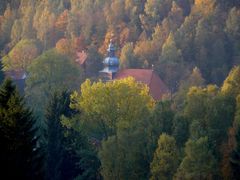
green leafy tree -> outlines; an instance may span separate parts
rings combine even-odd
[[[204,11],[209,15],[205,16],[199,20],[196,27],[195,41],[194,49],[195,47],[195,60],[198,66],[201,70],[205,79],[209,82],[220,84],[224,79],[229,69],[231,60],[231,54],[228,52],[232,50],[227,48],[225,44],[227,40],[225,34],[223,30],[216,32],[214,28],[215,27],[222,29],[224,28],[224,24],[219,22],[219,17],[222,13],[220,9],[214,6],[212,11],[208,12],[208,8],[213,8],[208,3],[214,3],[214,1],[209,1],[205,3],[204,1],[199,2],[203,12]],[[204,7],[207,6],[209,7]]]
[[[226,32],[230,40],[232,47],[231,49],[233,54],[233,63],[237,65],[240,61],[240,52],[239,54],[240,45],[239,41],[240,35],[240,21],[238,17],[240,16],[240,12],[239,8],[235,7],[233,7],[229,12],[228,17],[226,21]]]
[[[122,128],[126,127],[137,119],[141,119],[147,115],[149,110],[151,110],[154,106],[154,102],[152,98],[148,93],[148,89],[146,85],[135,81],[132,77],[127,78],[104,83],[100,81],[93,84],[90,80],[86,80],[81,86],[81,93],[75,92],[72,95],[72,108],[83,111],[86,121],[87,125],[98,125],[102,132],[103,137],[107,138],[107,137],[116,133],[118,128]]]
[[[36,134],[37,129],[33,127],[35,127],[36,120],[33,116],[32,112],[25,106],[22,98],[18,93],[10,80],[5,80],[0,89],[0,137],[1,152],[0,158],[2,171],[1,176],[5,178],[12,179],[18,178],[23,179],[43,179],[43,153],[42,149],[38,144],[38,138]]]
[[[182,61],[182,57],[181,52],[177,47],[175,41],[174,36],[171,32],[168,38],[164,44],[162,49],[162,53],[161,60],[163,62],[171,64],[177,63]]]
[[[189,92],[188,92],[185,110],[185,116],[189,119],[190,123],[190,134],[191,138],[196,139],[204,136],[208,136],[208,142],[211,147],[212,151],[218,160],[221,158],[220,151],[220,147],[227,137],[228,129],[231,125],[234,118],[235,106],[235,101],[233,97],[224,95],[220,93],[217,87],[212,85],[210,85],[205,88],[199,88],[195,87],[191,88]]]
[[[208,142],[208,138],[206,137],[202,137],[196,140],[189,140],[186,144],[185,150],[185,154],[186,154],[179,167],[177,173],[175,177],[175,179],[187,179],[191,180],[196,179],[212,179],[215,174],[215,170],[216,161],[209,147]]]
[[[148,143],[147,144],[146,148],[149,154],[150,160],[151,161],[152,161],[154,153],[157,147],[157,144],[159,137],[162,133],[171,134],[172,134],[172,131],[173,121],[175,113],[171,107],[171,102],[169,101],[161,101],[163,102],[158,102],[155,107],[154,110],[151,115],[147,118],[148,123],[146,124],[147,138]]]
[[[171,0],[156,0],[158,1],[151,0],[147,0],[147,2],[145,4],[145,13],[153,19],[153,22],[157,22],[162,20],[166,15],[167,17],[167,15],[171,8],[172,2]]]
[[[159,137],[158,144],[158,146],[154,154],[154,156],[153,160],[151,164],[151,180],[168,180],[172,179],[175,172],[176,172],[178,163],[177,152],[176,143],[174,138],[164,133]]]
[[[114,178],[119,179],[135,179],[138,177],[145,178],[148,176],[149,168],[149,155],[144,147],[147,143],[147,137],[144,129],[147,127],[146,121],[154,105],[153,99],[149,96],[147,87],[143,84],[137,82],[132,78],[123,79],[105,83],[101,82],[91,83],[88,79],[81,87],[81,95],[76,92],[72,94],[72,107],[83,112],[81,125],[82,129],[88,129],[88,135],[91,137],[96,137],[99,139],[104,139],[102,142],[102,147],[99,152],[99,156],[101,161],[101,174],[106,179],[110,179]]]
[[[240,38],[240,22],[239,18],[238,18],[240,14],[240,10],[235,7],[233,7],[229,12],[228,17],[226,23],[226,31],[227,31],[231,38],[236,38],[236,39]]]
[[[98,53],[96,45],[90,44],[92,45],[88,46],[88,52],[87,50],[88,56],[88,58],[86,64],[86,73],[87,77],[95,77],[99,75],[99,71],[101,70],[102,66],[101,58],[102,59],[104,58]]]
[[[172,132],[172,127],[174,116],[174,112],[171,108],[171,102],[169,101],[161,102],[159,102],[156,106],[154,110],[151,119],[150,117],[149,130],[151,135],[150,135],[153,141],[153,142],[157,143],[157,141],[160,135],[163,133],[171,134]],[[155,149],[156,147],[152,148]]]
[[[189,124],[186,118],[186,117],[178,115],[177,114],[174,118],[173,122],[172,131],[172,136],[175,138],[177,146],[179,147],[183,147],[189,136]]]
[[[42,120],[44,119],[43,114],[44,108],[47,104],[48,100],[52,93],[52,92],[64,90],[70,90],[76,88],[81,82],[81,70],[69,59],[67,57],[57,53],[55,50],[49,50],[34,60],[30,67],[29,66],[28,71],[29,76],[26,81],[26,96],[29,104],[39,116]],[[44,121],[40,121],[42,125],[44,126]]]
[[[187,94],[190,88],[193,86],[201,87],[204,86],[205,82],[200,71],[196,66],[192,71],[192,73],[187,76],[186,79],[180,81],[180,84],[178,90],[175,94],[174,99],[174,103],[177,109],[181,111],[184,107],[186,100]]]
[[[178,86],[179,81],[181,77],[184,73],[183,64],[183,59],[182,55],[181,50],[177,48],[174,38],[173,34],[171,32],[169,36],[167,39],[162,48],[162,53],[159,59],[158,66],[158,70],[171,89],[172,92],[176,90]]]
[[[125,44],[121,51],[120,60],[120,67],[123,69],[132,68],[137,67],[138,63],[134,54],[134,48],[133,43],[129,43]]]
[[[104,179],[135,179],[139,178],[142,179],[146,179],[149,175],[150,159],[150,155],[146,147],[147,142],[148,144],[148,139],[147,134],[145,130],[147,123],[147,119],[139,118],[134,121],[123,128],[119,128],[116,134],[103,141],[102,142],[102,147],[99,151],[99,155],[101,162],[101,173]]]

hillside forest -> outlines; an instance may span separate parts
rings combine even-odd
[[[0,178],[10,179],[93,180],[133,180],[137,179],[164,180],[240,180],[240,0],[0,0],[0,154]],[[102,61],[107,55],[107,49],[111,39],[116,49],[116,55],[120,60],[120,69],[153,69],[166,84],[171,92],[158,101],[154,100],[149,93],[148,86],[137,81],[131,77],[107,82],[100,80],[99,72],[103,67]],[[87,55],[87,61],[83,68],[76,60],[79,52]],[[24,85],[22,89],[15,81],[24,78]]]

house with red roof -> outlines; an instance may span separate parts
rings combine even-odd
[[[108,80],[121,79],[129,77],[133,77],[137,81],[146,84],[149,88],[149,92],[152,97],[157,101],[161,100],[163,96],[170,93],[170,91],[168,88],[158,75],[153,69],[127,69],[119,70],[119,60],[115,55],[115,49],[112,41],[111,41],[107,50],[108,52],[108,56],[104,59],[103,63],[104,65],[104,69],[100,71],[100,75],[102,79],[108,81]]]

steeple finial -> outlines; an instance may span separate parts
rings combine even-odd
[[[110,41],[107,51],[108,51],[108,55],[111,57],[114,57],[115,55],[115,48],[113,43],[113,39],[110,39]]]

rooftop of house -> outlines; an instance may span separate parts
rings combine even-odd
[[[151,69],[123,69],[116,73],[114,79],[122,79],[127,77],[131,77],[135,78],[136,81],[144,83],[149,87],[149,91],[152,97],[156,100],[161,100],[164,94],[169,94],[169,92],[170,92],[168,88],[165,84],[155,72]]]

